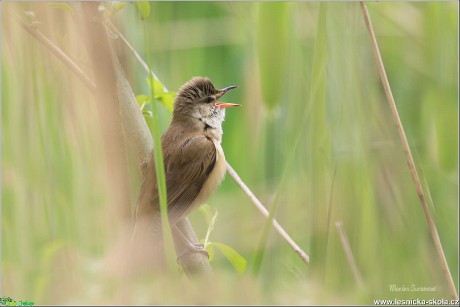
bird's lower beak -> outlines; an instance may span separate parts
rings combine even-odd
[[[229,103],[221,102],[217,102],[216,101],[215,106],[221,107],[219,108],[224,108],[233,107],[240,106],[239,104]]]

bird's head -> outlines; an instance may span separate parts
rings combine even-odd
[[[231,86],[221,89],[216,89],[210,80],[204,77],[194,77],[180,88],[176,96],[174,107],[174,117],[179,118],[193,118],[202,122],[211,127],[216,128],[220,127],[225,117],[225,108],[239,106],[238,104],[220,102],[219,98],[229,91],[237,87],[238,86]]]

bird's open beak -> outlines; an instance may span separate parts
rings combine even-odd
[[[229,86],[219,90],[219,93],[218,93],[216,98],[218,99],[231,90],[237,88],[237,86]],[[216,102],[215,105],[221,108],[225,108],[232,107],[240,106],[239,104],[220,102]]]

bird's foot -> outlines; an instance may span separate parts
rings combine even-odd
[[[183,251],[177,256],[177,262],[180,263],[181,263],[182,258],[190,253],[200,253],[204,255],[209,259],[209,255],[207,251],[204,248],[204,244],[200,243],[195,243],[187,242],[187,248]]]

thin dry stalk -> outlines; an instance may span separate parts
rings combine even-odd
[[[343,222],[340,221],[335,223],[336,229],[339,235],[340,240],[346,256],[354,277],[359,287],[362,288],[364,287],[364,283],[360,272],[357,265],[353,254],[347,237],[343,228]]]
[[[23,29],[24,29],[46,47],[59,59],[66,64],[71,71],[81,80],[86,87],[92,91],[96,91],[96,86],[87,76],[80,68],[80,67],[71,60],[64,52],[45,36],[42,32],[38,30],[38,28],[25,22],[18,17],[18,20]]]
[[[146,72],[151,74],[154,78],[155,80],[160,81],[159,79],[153,71],[149,70],[147,63],[146,63],[135,49],[115,26],[110,20],[107,20],[107,24],[110,28],[110,30],[114,31],[117,35],[123,42],[126,46],[133,54],[138,61],[142,66]],[[165,92],[169,90],[163,85]]]
[[[267,218],[269,218],[269,212],[246,185],[235,171],[227,161],[227,172],[246,194],[261,213]],[[293,249],[303,261],[307,264],[309,263],[309,257],[295,242],[275,219],[273,219],[272,223],[274,227],[277,231],[282,237]]]
[[[389,83],[374,32],[368,12],[365,2],[361,0],[361,6],[366,26],[371,39],[372,48],[375,58],[381,81],[392,113],[393,119],[397,128],[403,147],[404,153],[406,157],[412,179],[422,206],[436,250],[440,259],[442,269],[448,284],[450,292],[453,298],[458,299],[458,296],[452,276],[445,256],[435,223],[430,213],[417,172],[411,151],[398,112]]]

